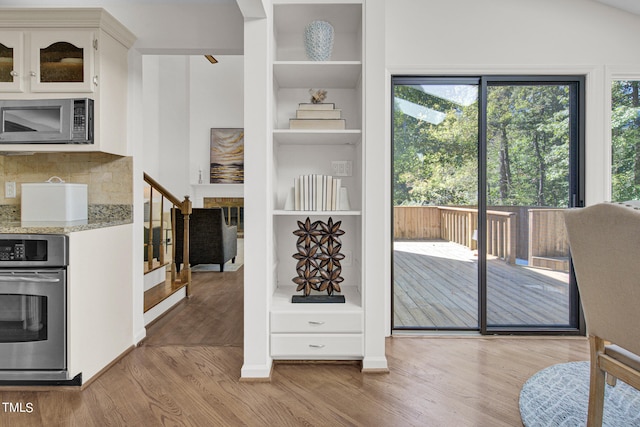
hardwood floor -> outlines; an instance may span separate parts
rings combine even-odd
[[[388,374],[362,374],[355,365],[295,364],[276,364],[270,383],[238,382],[242,362],[242,268],[237,272],[214,273],[194,273],[193,296],[149,328],[147,340],[82,391],[0,391],[0,401],[34,408],[32,412],[10,413],[0,405],[0,426],[238,426],[344,426],[521,426],[518,405],[520,387],[533,373],[552,364],[576,360],[588,360],[588,344],[584,338],[472,337],[420,337],[396,336],[387,339],[387,353],[390,370]]]

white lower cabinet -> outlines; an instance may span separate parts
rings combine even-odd
[[[303,360],[361,360],[364,354],[363,323],[363,312],[359,304],[360,298],[359,294],[355,289],[345,288],[344,292],[347,302],[343,304],[294,304],[290,302],[291,295],[288,290],[277,292],[274,297],[275,303],[270,314],[270,334],[271,355],[274,359]]]
[[[363,334],[283,334],[271,333],[271,353],[273,358],[278,359],[306,359],[310,360],[327,359],[361,359],[363,354]]]
[[[331,333],[362,333],[363,329],[361,313],[356,312],[350,313],[323,313],[319,312],[301,313],[286,313],[271,312],[271,333],[320,333],[324,334]]]

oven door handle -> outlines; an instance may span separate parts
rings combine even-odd
[[[55,283],[60,282],[60,279],[56,277],[35,277],[17,276],[13,275],[9,276],[0,275],[0,283],[5,282],[19,282],[42,283]]]

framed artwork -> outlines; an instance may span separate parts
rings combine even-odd
[[[212,128],[210,138],[210,183],[235,183],[239,184],[244,182],[244,129],[240,128]]]

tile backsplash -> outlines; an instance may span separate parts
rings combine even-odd
[[[133,201],[133,157],[124,157],[101,153],[37,153],[32,155],[10,155],[0,156],[0,176],[2,183],[0,190],[0,205],[21,205],[21,183],[46,182],[51,176],[56,176],[69,183],[83,183],[88,185],[88,204],[110,204],[131,205]],[[17,198],[6,198],[4,182],[16,182]]]

